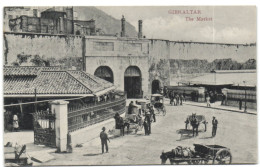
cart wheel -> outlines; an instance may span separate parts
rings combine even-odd
[[[199,163],[203,161],[200,160],[192,160],[192,164],[196,165],[201,164]]]
[[[209,160],[203,160],[202,164],[203,164],[207,165]]]
[[[232,160],[232,156],[230,151],[225,149],[223,149],[219,150],[216,154],[216,155],[213,160],[213,164],[231,164]]]

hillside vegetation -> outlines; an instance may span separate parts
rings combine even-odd
[[[193,60],[174,59],[170,59],[170,69],[172,74],[184,73],[188,74],[197,73],[207,73],[213,70],[235,70],[252,69],[256,69],[256,60],[254,59],[250,59],[243,63],[240,63],[231,59],[215,59],[214,61],[210,62],[209,62],[206,60],[193,59]]]

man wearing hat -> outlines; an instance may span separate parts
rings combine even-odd
[[[102,155],[104,152],[104,144],[106,148],[106,153],[108,153],[108,148],[107,139],[110,143],[110,141],[105,131],[107,129],[104,127],[103,126],[102,131],[100,134],[101,143],[102,147]]]
[[[218,123],[217,118],[216,120],[214,116],[213,115],[212,126],[212,137],[215,137],[216,135],[217,127]]]
[[[148,111],[146,111],[145,115],[145,119],[144,119],[147,124],[147,135],[150,135],[151,133],[151,125],[150,112]]]

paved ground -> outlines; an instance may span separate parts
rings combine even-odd
[[[152,134],[149,136],[145,136],[143,131],[138,132],[138,134],[132,134],[122,137],[111,139],[109,146],[109,153],[105,154],[101,154],[100,138],[97,138],[87,143],[83,144],[83,147],[73,149],[73,153],[69,154],[61,154],[51,153],[56,159],[42,164],[40,165],[121,165],[156,164],[161,164],[160,157],[162,150],[169,151],[178,146],[187,146],[193,148],[193,143],[204,144],[217,144],[230,148],[233,156],[233,163],[257,163],[257,115],[245,114],[235,112],[231,112],[187,105],[183,106],[166,106],[167,114],[165,117],[161,116],[157,116],[157,122],[152,124]],[[188,138],[180,140],[180,135],[176,134],[176,130],[181,129],[185,127],[184,122],[187,116],[192,113],[203,114],[209,123],[208,131],[204,133],[200,133],[198,137],[194,138]],[[211,122],[213,114],[218,119],[219,124],[216,138],[211,138]],[[96,133],[101,132],[98,128]]]
[[[255,115],[257,114],[257,110],[253,109],[247,109],[247,112],[244,112],[244,108],[241,109],[241,110],[237,107],[229,106],[221,105],[221,103],[219,100],[218,102],[212,103],[211,104],[211,108],[218,109],[231,112],[237,112],[247,114],[255,114]],[[206,104],[207,106],[206,102],[202,103],[204,102],[197,102],[188,101],[184,102],[185,104],[190,105],[202,107],[206,107],[207,108]]]

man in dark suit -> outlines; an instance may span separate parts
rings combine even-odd
[[[213,116],[212,125],[212,137],[215,137],[216,135],[218,122],[216,118]]]
[[[106,128],[104,127],[103,126],[102,131],[100,134],[101,143],[102,149],[102,155],[104,152],[104,145],[106,148],[106,153],[108,153],[108,148],[107,139],[110,143],[110,141],[106,132],[105,133]]]

